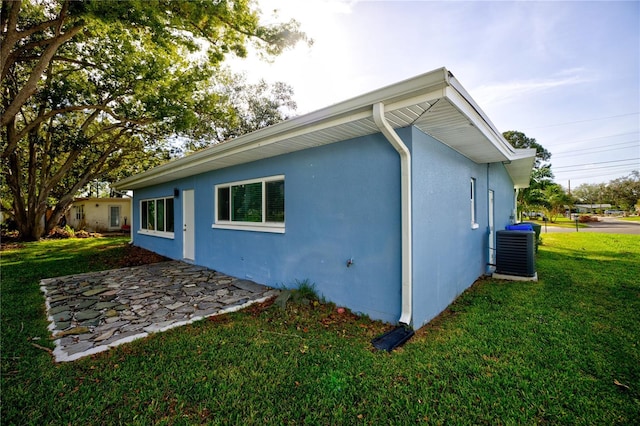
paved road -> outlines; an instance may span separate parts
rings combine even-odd
[[[589,223],[587,228],[579,228],[579,232],[611,233],[626,234],[633,234],[640,235],[640,222],[635,222],[625,221],[614,218],[600,218],[601,222],[595,222]],[[576,228],[562,228],[549,225],[545,227],[542,223],[542,235],[546,232],[551,233],[559,233],[576,232]]]

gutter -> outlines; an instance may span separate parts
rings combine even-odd
[[[412,202],[411,181],[411,155],[408,148],[388,122],[384,115],[384,104],[381,102],[373,104],[373,118],[376,125],[389,142],[398,153],[400,157],[401,169],[401,237],[402,275],[401,279],[402,283],[402,308],[399,323],[409,326],[412,324],[412,223],[411,206]]]

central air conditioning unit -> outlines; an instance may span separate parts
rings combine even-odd
[[[522,230],[502,230],[496,232],[496,274],[525,277],[536,277],[535,262],[535,232]]]

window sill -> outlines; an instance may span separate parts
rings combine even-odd
[[[172,232],[151,231],[149,231],[151,230],[138,230],[137,232],[138,234],[150,236],[163,238],[170,239],[174,239],[174,233]]]
[[[211,224],[213,229],[222,229],[233,230],[248,231],[259,232],[274,233],[285,234],[285,228],[284,224],[280,225],[276,224],[262,224],[258,223],[254,224],[244,224],[222,223]]]
[[[474,230],[479,228],[479,224],[475,223],[472,223],[471,228],[471,229],[475,229]]]

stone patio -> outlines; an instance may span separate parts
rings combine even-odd
[[[41,281],[41,288],[45,295],[48,316],[56,347],[53,352],[56,362],[71,361],[147,336],[151,333],[163,331],[208,317],[235,311],[266,300],[278,294],[278,290],[249,281],[227,276],[206,268],[177,261],[165,262],[135,267],[46,279]]]

